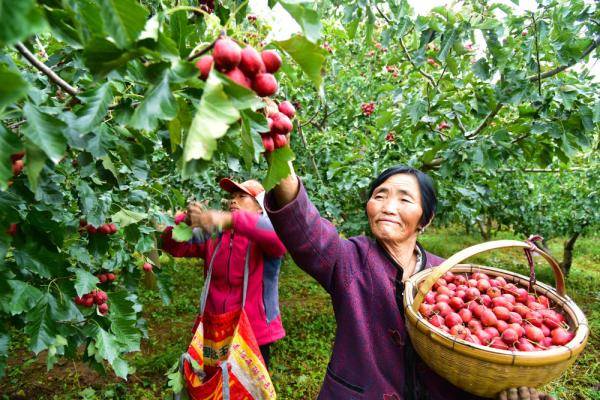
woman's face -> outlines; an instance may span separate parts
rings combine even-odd
[[[231,193],[229,201],[229,211],[232,212],[242,210],[242,211],[257,212],[261,212],[261,208],[255,198],[246,193],[241,191]]]
[[[420,219],[423,213],[421,202],[421,195],[417,178],[411,174],[397,174],[390,177],[374,190],[372,195],[367,203],[366,210],[371,231],[379,241],[397,241],[402,242],[417,235]]]

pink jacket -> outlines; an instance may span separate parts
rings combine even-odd
[[[281,261],[286,250],[273,228],[267,216],[243,211],[237,211],[232,214],[233,228],[225,231],[215,238],[205,237],[200,230],[195,229],[193,238],[188,242],[177,242],[172,239],[172,227],[168,227],[162,235],[162,249],[176,257],[196,257],[204,259],[204,273],[206,277],[207,268],[219,240],[223,241],[216,255],[206,307],[207,312],[221,313],[241,308],[242,298],[244,263],[248,247],[251,246],[249,265],[250,272],[246,305],[246,311],[259,345],[269,344],[283,338],[285,334],[279,310],[278,293],[278,280]]]

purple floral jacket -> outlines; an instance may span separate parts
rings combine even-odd
[[[295,200],[281,208],[277,208],[272,192],[268,193],[265,200],[265,207],[275,229],[296,264],[316,279],[331,296],[337,325],[337,329],[332,354],[318,399],[337,399],[342,400],[365,399],[404,400],[415,399],[444,400],[460,399],[465,400],[480,399],[460,390],[431,371],[419,358],[413,349],[406,331],[403,317],[401,300],[404,287],[401,280],[402,270],[376,241],[365,236],[352,237],[348,239],[341,238],[336,229],[328,220],[321,218],[317,210],[310,201],[302,184]],[[423,268],[439,265],[444,260],[421,249]]]

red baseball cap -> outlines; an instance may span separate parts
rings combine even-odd
[[[230,193],[241,191],[246,193],[255,198],[265,191],[261,183],[255,180],[248,180],[242,183],[238,183],[228,178],[224,178],[220,180],[219,184],[222,189]]]

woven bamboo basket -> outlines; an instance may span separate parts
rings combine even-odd
[[[586,345],[589,334],[587,321],[582,311],[565,293],[564,277],[558,263],[548,254],[540,249],[535,249],[552,267],[556,280],[556,289],[543,283],[536,283],[533,288],[537,294],[543,294],[562,308],[571,330],[575,329],[575,337],[566,345],[542,351],[524,352],[503,350],[476,345],[459,339],[434,327],[417,311],[425,296],[437,280],[450,270],[454,273],[468,273],[480,271],[492,276],[503,276],[507,281],[526,288],[529,283],[529,278],[515,273],[487,266],[459,264],[470,257],[490,250],[514,248],[532,249],[530,243],[511,240],[500,240],[479,244],[465,249],[453,255],[438,267],[422,271],[414,275],[406,282],[404,300],[407,330],[415,349],[424,362],[438,374],[459,388],[481,397],[492,398],[503,390],[514,387],[538,387],[546,384],[559,377],[569,366],[573,364]]]

